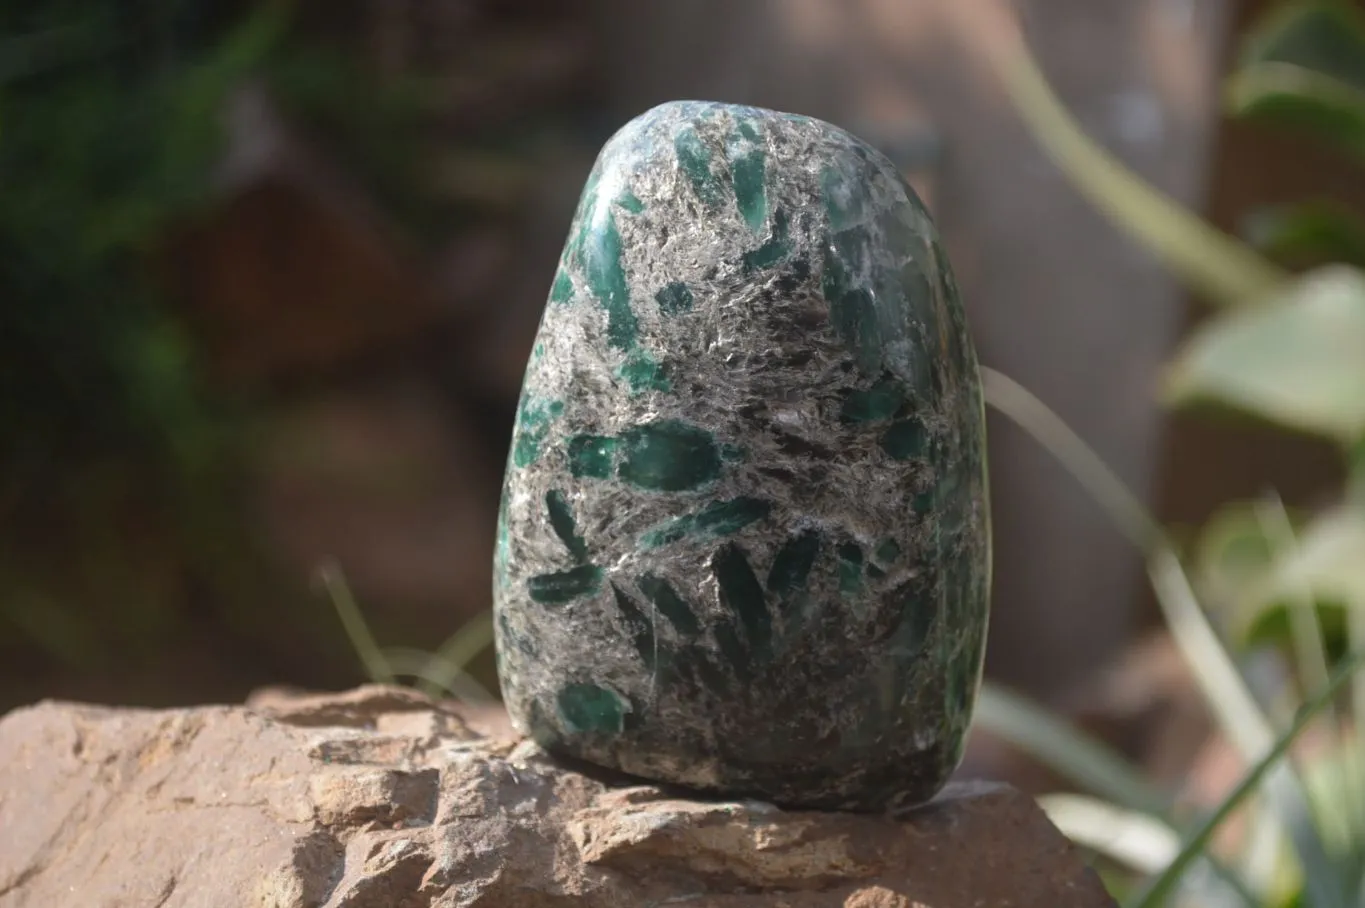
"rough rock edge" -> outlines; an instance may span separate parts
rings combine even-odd
[[[1096,876],[1030,799],[1003,785],[954,785],[930,805],[900,818],[784,811],[759,802],[695,801],[651,786],[611,784],[559,766],[527,740],[474,733],[463,709],[404,690],[372,686],[337,695],[292,695],[275,691],[253,697],[250,706],[151,711],[44,702],[0,718],[0,908],[99,904],[273,908],[618,908],[683,904],[691,908],[817,908],[965,908],[982,904],[1086,908],[1113,905]]]

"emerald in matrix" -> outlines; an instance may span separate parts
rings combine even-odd
[[[555,275],[525,379],[507,464],[494,581],[499,675],[512,721],[549,751],[652,780],[797,807],[874,810],[929,800],[958,765],[980,676],[988,615],[990,556],[983,405],[976,358],[953,274],[928,213],[890,161],[865,143],[829,123],[767,110],[707,102],[672,102],[627,122],[605,145],[586,183]]]

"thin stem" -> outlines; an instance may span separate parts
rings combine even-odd
[[[939,5],[964,43],[981,54],[994,69],[1034,139],[1096,207],[1156,255],[1208,300],[1227,306],[1250,304],[1287,280],[1288,274],[1255,251],[1215,228],[1143,180],[1091,139],[1059,101],[1029,50],[1023,31],[1009,4],[1000,0],[957,0]]]
[[[1161,527],[1096,453],[1057,415],[1021,385],[999,372],[983,367],[981,371],[986,402],[1009,418],[1057,458],[1112,518],[1123,533],[1147,556],[1149,572],[1168,626],[1230,740],[1246,756],[1262,753],[1274,737],[1270,722],[1257,704],[1196,599],[1180,561]]]
[[[1205,820],[1183,848],[1178,856],[1135,902],[1132,908],[1155,908],[1164,904],[1182,875],[1205,851],[1214,833],[1239,806],[1253,794],[1263,778],[1277,766],[1300,734],[1331,700],[1342,686],[1355,675],[1363,656],[1357,652],[1343,664],[1324,689],[1303,707],[1291,728],[1277,739],[1244,776],[1237,786]]]
[[[422,689],[429,694],[433,687],[449,688],[448,680],[453,679],[455,674],[468,676],[466,670],[469,663],[493,642],[494,636],[493,618],[491,612],[485,612],[467,622],[444,642],[432,656],[432,667],[425,673]]]
[[[1326,687],[1329,677],[1329,665],[1312,590],[1305,581],[1295,583],[1288,609],[1293,646],[1303,695],[1307,696]],[[1282,564],[1297,558],[1299,553],[1298,540],[1291,521],[1281,498],[1273,490],[1255,508],[1255,513],[1262,532],[1270,545],[1272,562]],[[1323,714],[1336,722],[1336,710],[1330,704]]]
[[[388,647],[383,652],[384,658],[396,675],[408,676],[419,680],[418,690],[434,699],[449,697],[471,704],[488,705],[497,703],[496,699],[479,683],[460,667],[436,655],[420,649],[407,647]]]
[[[395,679],[392,671],[371,633],[355,601],[338,565],[333,561],[328,561],[319,568],[316,576],[331,600],[345,631],[369,678],[377,683],[392,684]]]
[[[1225,647],[1203,612],[1178,557],[1162,529],[1096,453],[1057,415],[1022,386],[993,369],[980,369],[987,403],[1008,417],[1060,461],[1091,494],[1127,536],[1146,554],[1149,575],[1172,638],[1199,686],[1207,704],[1227,739],[1249,763],[1274,743],[1275,737],[1270,721],[1255,700]],[[1300,780],[1290,767],[1277,767],[1269,776],[1266,790],[1282,824],[1293,840],[1311,889],[1326,891],[1322,905],[1333,905],[1328,880],[1316,878],[1324,859],[1322,843],[1302,821],[1306,811]],[[1253,869],[1263,885],[1273,868],[1262,863]]]

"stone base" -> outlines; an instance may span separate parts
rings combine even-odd
[[[0,908],[112,905],[212,908],[635,908],[679,903],[691,908],[964,908],[997,905],[1091,908],[1113,904],[1097,877],[1030,799],[1003,785],[952,785],[935,801],[896,820],[866,815],[783,811],[758,802],[690,801],[649,786],[617,787],[560,767],[529,742],[515,738],[497,713],[477,714],[397,688],[367,687],[339,695],[260,695],[247,706],[148,711],[45,702],[0,718]]]

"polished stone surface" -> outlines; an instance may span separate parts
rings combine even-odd
[[[990,563],[983,407],[975,355],[951,270],[928,214],[890,162],[858,139],[825,122],[771,111],[701,101],[660,105],[625,125],[604,147],[583,192],[530,358],[508,462],[495,559],[495,605],[500,679],[513,722],[553,752],[662,782],[791,805],[872,811],[929,799],[958,764],[979,679],[987,624]]]

